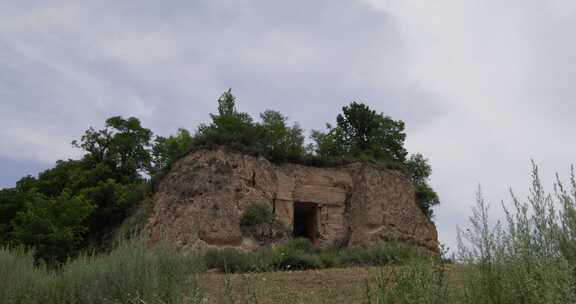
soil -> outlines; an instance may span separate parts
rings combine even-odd
[[[317,270],[276,272],[243,274],[206,273],[201,276],[201,287],[205,294],[205,303],[256,303],[260,304],[269,303],[367,303],[367,299],[373,291],[378,276],[387,273],[391,268],[371,267],[352,267]],[[450,281],[457,284],[454,269],[448,267],[448,276]]]

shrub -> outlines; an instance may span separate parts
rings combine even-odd
[[[464,277],[464,300],[469,303],[496,303],[500,304],[515,303],[573,303],[575,299],[573,286],[576,281],[573,273],[574,266],[562,251],[562,241],[571,236],[567,229],[571,222],[565,211],[559,213],[555,212],[553,197],[545,192],[538,175],[537,167],[533,165],[532,184],[527,202],[522,202],[512,194],[512,208],[503,205],[506,216],[506,227],[499,223],[492,227],[488,218],[489,205],[484,199],[480,190],[477,195],[476,204],[468,227],[465,232],[459,231],[459,257],[461,262],[469,265],[473,271],[466,271]],[[566,206],[567,201],[560,199],[560,205],[570,211],[573,206]],[[563,188],[559,183],[556,187]]]
[[[321,268],[324,266],[316,253],[312,244],[307,238],[297,238],[281,244],[274,252],[273,266],[277,269],[291,270],[292,269],[314,269]]]
[[[230,273],[241,272],[255,272],[275,270],[312,269],[335,266],[335,264],[325,265],[319,255],[314,249],[312,244],[308,239],[300,238],[285,242],[274,249],[266,249],[254,252],[243,252],[233,248],[217,249],[213,249],[206,251],[204,257],[207,267],[217,269],[222,272]]]
[[[263,224],[270,224],[274,223],[275,219],[274,215],[268,206],[262,204],[252,203],[246,209],[240,221],[240,225],[243,227],[251,227]]]
[[[312,243],[309,239],[300,237],[285,242],[278,247],[278,251],[299,251],[305,253],[312,253],[315,251],[314,247]]]
[[[287,251],[282,251],[276,254],[273,263],[274,268],[280,270],[294,270],[317,269],[322,268],[323,264],[318,255],[303,252],[301,251],[289,250]]]
[[[231,248],[226,248],[224,249],[213,249],[206,251],[204,258],[208,268],[216,269],[222,272],[230,273],[243,272],[253,272],[266,271],[271,269],[271,255],[265,251],[253,252],[244,252]]]

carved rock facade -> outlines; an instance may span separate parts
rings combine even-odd
[[[242,232],[240,221],[247,206],[253,203],[267,205],[286,229],[288,237],[295,236],[309,237],[319,247],[340,243],[349,246],[367,246],[380,240],[395,239],[409,242],[438,252],[437,232],[434,224],[426,218],[416,205],[413,186],[405,176],[396,171],[380,169],[372,165],[359,163],[333,168],[321,168],[290,164],[275,165],[265,159],[241,154],[216,150],[194,152],[176,162],[168,174],[162,179],[152,199],[153,212],[144,229],[153,243],[163,238],[183,252],[214,247],[234,247],[249,250],[269,244]],[[279,242],[280,238],[274,238],[270,243]]]

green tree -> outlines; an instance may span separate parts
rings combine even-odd
[[[342,113],[337,116],[337,129],[335,132],[336,142],[341,148],[346,153],[356,157],[367,157],[378,160],[389,160],[401,162],[405,160],[407,153],[404,147],[404,141],[406,137],[404,130],[404,123],[401,121],[396,121],[387,116],[377,113],[366,105],[361,103],[354,102],[342,108]]]
[[[210,114],[213,123],[207,125],[203,124],[199,127],[197,135],[200,139],[199,143],[204,144],[212,144],[233,146],[244,149],[248,148],[257,150],[259,149],[258,132],[257,128],[249,114],[240,112],[236,108],[236,98],[231,92],[231,88],[218,99],[218,114]]]
[[[36,191],[38,184],[38,180],[29,175],[22,178],[16,183],[16,187],[4,189],[0,190],[0,245],[5,244],[12,243],[13,241],[12,233],[13,229],[12,222],[19,212],[25,210],[26,206],[25,202],[31,199],[32,195],[31,192]]]
[[[66,160],[68,161],[58,160],[55,167],[44,171],[39,174],[34,187],[41,193],[50,197],[57,196],[66,189],[76,189],[82,182],[81,177],[83,169],[82,166],[82,162],[77,160]]]
[[[30,192],[31,196],[26,200],[26,206],[25,210],[19,213],[13,221],[13,233],[14,238],[17,242],[35,250],[35,256],[37,260],[43,260],[51,264],[64,262],[68,258],[76,254],[83,241],[83,234],[86,230],[84,223],[85,219],[89,216],[93,209],[92,205],[80,196],[73,197],[66,191],[56,197],[49,198],[42,194],[35,192]]]
[[[428,218],[432,218],[433,212],[432,207],[440,203],[438,195],[429,184],[429,178],[432,173],[432,169],[428,162],[429,161],[420,154],[413,154],[406,160],[405,164],[408,170],[411,179],[415,187],[416,202],[419,207]]]
[[[268,110],[260,114],[261,121],[258,125],[260,133],[259,139],[263,148],[271,159],[281,161],[300,158],[305,152],[304,145],[304,137],[302,133],[302,129],[296,123],[291,127],[287,125],[287,117],[276,111]]]
[[[95,207],[93,211],[87,219],[88,231],[92,241],[97,240],[101,237],[103,233],[115,228],[126,217],[130,204],[129,197],[131,189],[129,185],[124,185],[120,184],[113,179],[108,179],[81,191],[81,196]]]
[[[149,170],[149,175],[154,175],[173,161],[192,146],[193,139],[188,130],[181,127],[176,135],[167,137],[157,136],[153,145],[151,153],[152,157],[151,166]]]
[[[11,222],[17,215],[21,211],[26,207],[24,203],[29,197],[29,193],[18,190],[17,188],[1,189],[0,192],[0,245],[4,244],[8,244],[12,240],[11,235],[13,228]]]
[[[316,130],[312,134],[312,138],[315,142],[314,149],[317,154],[324,157],[343,157],[357,159],[366,159],[404,162],[407,152],[404,147],[404,143],[406,136],[404,132],[404,123],[401,121],[396,121],[389,117],[372,110],[366,105],[361,103],[354,102],[349,105],[342,108],[342,113],[337,116],[337,124],[335,128],[327,124],[328,130],[327,134]]]
[[[311,138],[314,143],[310,145],[310,150],[321,158],[325,159],[341,157],[343,155],[343,151],[339,146],[336,141],[336,129],[330,124],[326,124],[326,128],[330,131],[324,132],[316,130],[312,130],[311,134]]]
[[[120,116],[115,116],[107,119],[105,129],[97,131],[90,127],[81,138],[80,142],[76,141],[71,142],[74,146],[82,149],[88,153],[84,157],[95,164],[104,163],[111,167],[117,174],[117,179],[126,182],[133,182],[141,179],[140,173],[150,167],[150,152],[151,140],[153,135],[150,130],[142,127],[140,122],[136,117],[132,117],[125,119]]]

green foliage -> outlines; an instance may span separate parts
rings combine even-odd
[[[33,182],[29,181],[29,187],[33,185],[39,192],[47,196],[57,196],[66,189],[72,190],[73,191],[80,188],[85,178],[82,174],[82,161],[72,160],[62,161],[64,160],[58,160],[55,167],[44,171],[39,174],[38,179]]]
[[[240,221],[240,225],[246,227],[254,226],[264,224],[269,224],[274,223],[275,219],[274,215],[268,206],[261,204],[252,203],[248,206],[245,211]]]
[[[312,253],[316,250],[315,249],[313,245],[309,239],[305,238],[296,238],[285,242],[278,247],[279,252],[295,251],[305,253]]]
[[[11,236],[13,229],[11,222],[17,215],[21,211],[25,208],[25,202],[31,200],[32,194],[21,190],[18,188],[13,188],[11,189],[4,189],[0,190],[0,245],[6,244],[11,240]]]
[[[196,274],[204,268],[200,260],[195,257],[182,257],[163,246],[150,250],[143,241],[134,241],[121,244],[108,255],[93,256],[84,254],[77,259],[62,266],[58,272],[51,271],[41,266],[35,267],[33,257],[28,253],[20,249],[9,250],[0,248],[0,301],[7,304],[70,304],[155,303],[159,304],[178,303],[202,303]]]
[[[83,223],[93,210],[93,206],[82,197],[73,197],[67,192],[63,192],[58,196],[53,198],[49,198],[39,193],[31,194],[30,200],[26,201],[26,209],[18,214],[13,221],[13,236],[20,243],[28,247],[35,249],[35,259],[53,263],[62,263],[68,258],[76,253],[82,243],[82,236],[86,229]]]
[[[311,134],[311,138],[314,143],[310,145],[309,150],[313,151],[317,155],[322,159],[330,159],[342,157],[343,153],[341,147],[337,143],[337,139],[336,132],[332,125],[327,123],[326,127],[329,131],[325,133],[317,130],[312,130]]]
[[[125,217],[128,209],[130,207],[128,197],[131,194],[128,186],[120,184],[113,179],[106,179],[108,180],[98,182],[95,186],[86,188],[81,191],[82,196],[92,203],[97,207],[88,219],[88,226],[90,232],[98,234],[108,228],[116,227]]]
[[[291,127],[287,126],[287,117],[276,111],[268,110],[260,114],[261,121],[258,125],[260,135],[259,137],[262,142],[263,148],[271,159],[277,161],[285,161],[295,159],[297,159],[303,155],[305,151],[304,146],[304,137],[302,133],[302,129],[296,124]]]
[[[429,178],[432,173],[432,169],[427,159],[422,156],[420,153],[416,154],[410,155],[409,159],[407,159],[405,163],[409,173],[411,180],[416,184],[423,184],[427,183]]]
[[[315,269],[322,268],[323,266],[322,261],[316,253],[314,248],[310,240],[303,238],[296,238],[280,245],[274,252],[273,267],[280,270],[292,270]]]
[[[218,100],[218,114],[210,114],[212,123],[208,125],[201,124],[197,132],[198,143],[205,145],[212,144],[245,147],[254,147],[258,146],[258,131],[249,114],[237,111],[235,104],[236,99],[229,88]]]
[[[126,183],[132,183],[140,180],[140,173],[150,167],[150,155],[148,151],[152,137],[152,132],[148,129],[142,127],[140,122],[137,118],[133,117],[126,119],[119,116],[115,116],[107,119],[105,128],[101,130],[96,130],[89,128],[81,138],[80,142],[76,141],[71,142],[73,145],[87,152],[86,159],[96,164],[101,163],[108,165],[117,175],[117,179]]]
[[[342,113],[337,116],[337,124],[335,128],[331,128],[328,124],[329,130],[327,135],[317,131],[313,135],[313,139],[316,140],[316,150],[319,155],[336,156],[351,156],[357,159],[390,160],[401,162],[405,160],[407,153],[404,147],[404,141],[406,137],[404,130],[404,123],[401,121],[396,121],[387,116],[377,113],[366,105],[361,103],[354,102],[347,106],[342,107]]]
[[[272,249],[264,249],[254,252],[243,252],[232,248],[208,250],[205,254],[204,258],[208,267],[217,269],[222,272],[252,272],[278,270],[300,270],[350,266],[401,265],[417,260],[430,259],[430,253],[424,250],[411,245],[398,242],[380,242],[369,248],[318,249],[306,238],[296,238],[285,242]]]
[[[244,252],[231,248],[225,248],[223,249],[211,249],[207,251],[204,256],[206,266],[211,269],[217,269],[222,272],[230,273],[241,272],[252,272],[267,271],[272,269],[271,264],[271,256],[264,251],[250,252]]]
[[[570,226],[572,206],[567,206],[562,194],[558,196],[559,201],[554,202],[553,197],[545,192],[540,180],[537,167],[533,165],[532,184],[527,202],[522,202],[512,193],[512,207],[503,206],[506,216],[506,225],[498,223],[493,227],[489,219],[489,206],[479,190],[469,227],[464,231],[459,231],[459,253],[460,261],[469,265],[474,271],[465,272],[464,299],[469,303],[572,303],[575,299],[573,286],[576,281],[574,270],[575,265],[571,262],[572,250],[564,251],[564,241],[570,242]],[[554,206],[559,204],[566,210],[557,212]],[[556,188],[563,188],[559,182]]]
[[[148,170],[150,175],[153,175],[158,173],[164,168],[174,161],[184,152],[191,147],[193,143],[193,138],[187,129],[180,128],[175,136],[171,136],[167,137],[157,136],[152,147],[151,153],[152,161]]]
[[[433,213],[432,207],[440,203],[437,193],[433,190],[429,184],[429,178],[432,173],[432,169],[427,159],[426,159],[420,154],[413,154],[406,160],[405,164],[410,177],[415,187],[416,203],[418,206],[428,218],[431,218]]]
[[[381,271],[376,280],[376,289],[373,296],[369,296],[369,303],[398,304],[435,304],[454,303],[451,293],[450,293],[444,266],[435,261],[418,260],[406,267],[400,268],[393,268],[387,272]]]
[[[439,198],[436,192],[426,183],[422,184],[416,184],[415,187],[416,204],[422,211],[427,218],[431,219],[433,214],[432,207],[440,203]]]
[[[429,253],[417,247],[400,242],[392,241],[390,242],[380,242],[369,248],[344,248],[341,252],[341,260],[343,264],[348,265],[391,265],[400,264],[415,260],[421,259],[429,256]]]

